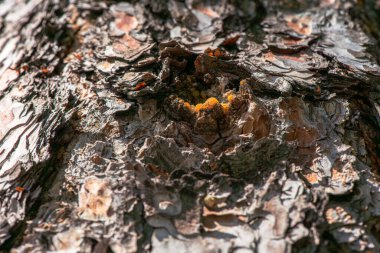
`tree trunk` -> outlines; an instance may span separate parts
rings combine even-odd
[[[213,0],[207,1],[185,0],[144,0],[127,2],[78,0],[5,0],[0,6],[0,252],[27,252],[289,252],[380,252],[380,73],[380,0],[277,0]]]

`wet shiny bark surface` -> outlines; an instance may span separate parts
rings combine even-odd
[[[40,0],[18,1],[8,0],[0,4],[0,252],[347,252],[380,252],[380,179],[380,0],[254,1],[215,0],[211,1],[79,1]]]

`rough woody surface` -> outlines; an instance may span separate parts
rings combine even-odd
[[[308,1],[300,0],[258,1],[216,0],[205,1],[187,0],[132,1],[128,2],[70,0],[6,0],[0,3],[0,252],[239,252],[380,252],[380,66],[380,0],[332,0]]]

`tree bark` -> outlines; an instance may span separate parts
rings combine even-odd
[[[0,252],[333,252],[380,252],[380,179],[380,0],[328,0],[312,1],[290,0],[246,0],[180,1],[168,0],[114,1],[4,0],[0,7]]]

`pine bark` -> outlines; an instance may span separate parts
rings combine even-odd
[[[224,0],[92,1],[88,0],[4,0],[0,6],[0,252],[306,252],[380,252],[380,66],[380,0],[322,0],[318,1],[282,0],[277,1],[263,0],[248,1]]]

